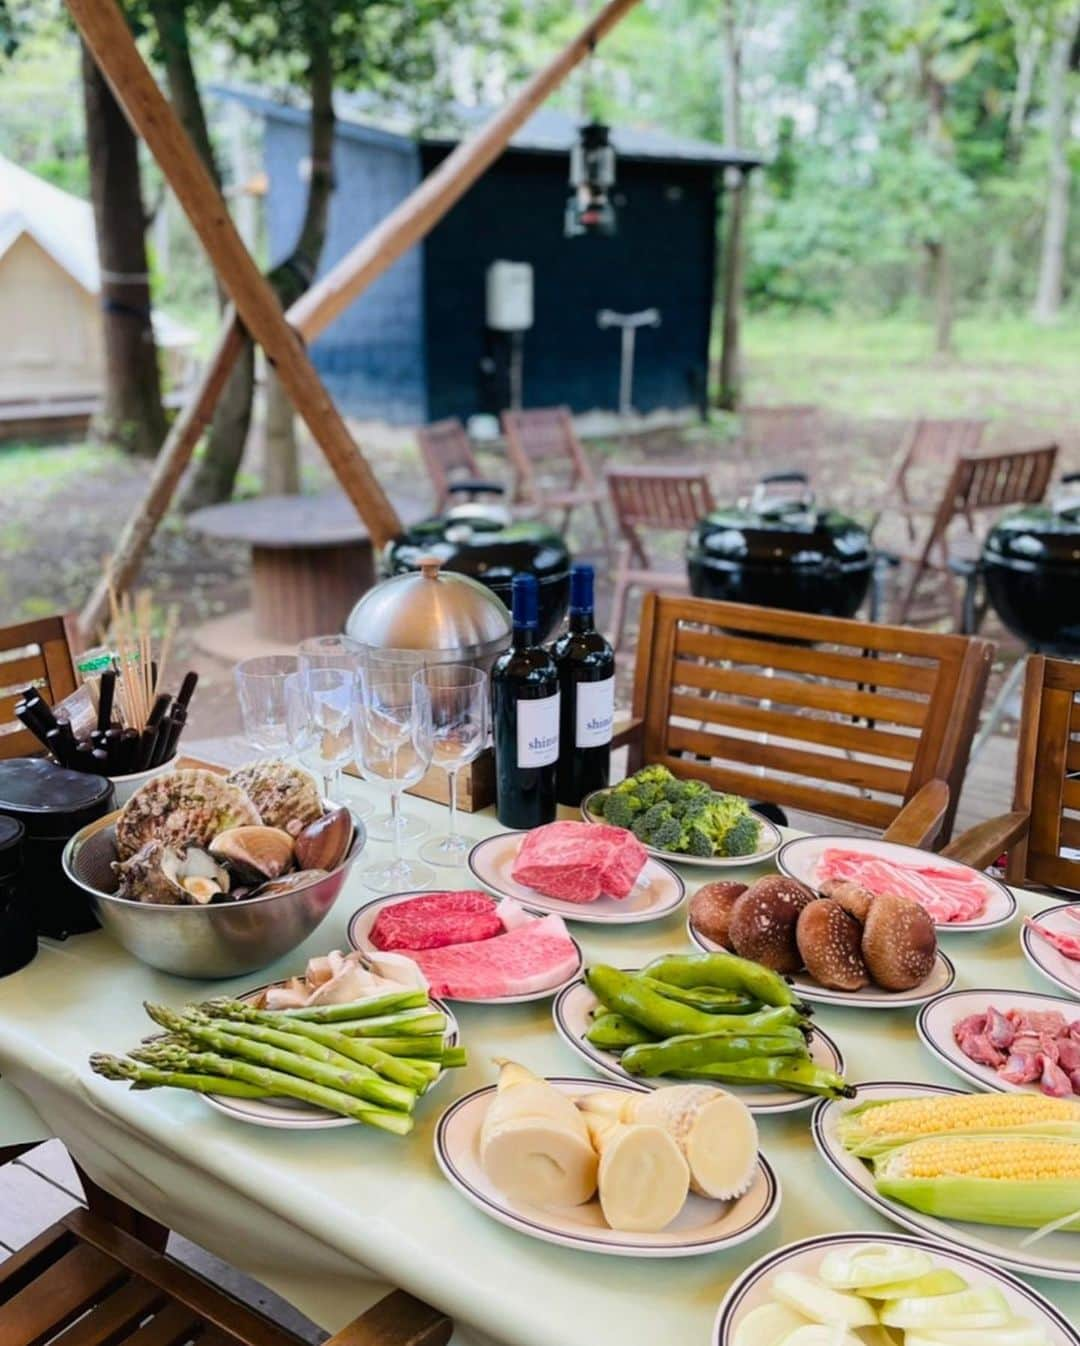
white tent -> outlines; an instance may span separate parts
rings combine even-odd
[[[0,333],[0,403],[96,401],[103,389],[102,333],[99,301],[100,277],[92,207],[88,203],[40,179],[0,156]],[[159,346],[176,362],[193,350],[196,334],[175,320],[155,311],[154,324]]]

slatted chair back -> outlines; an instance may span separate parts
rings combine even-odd
[[[644,565],[649,565],[642,530],[686,532],[715,507],[707,474],[699,468],[657,467],[608,468],[606,479],[619,530],[636,558]]]
[[[123,1230],[83,1210],[77,1210],[0,1263],[0,1342],[5,1346],[303,1346],[301,1339]],[[453,1329],[449,1320],[428,1305],[396,1290],[328,1341],[329,1346],[446,1346]]]
[[[920,418],[910,424],[899,448],[886,485],[884,500],[887,509],[891,497],[898,495],[902,505],[917,507],[925,502],[928,476],[939,483],[951,469],[959,458],[978,453],[988,423],[983,419],[961,418]]]
[[[467,433],[459,418],[448,418],[420,428],[417,433],[420,450],[435,492],[435,513],[442,513],[450,499],[450,488],[455,479],[480,480],[481,471]]]
[[[1019,736],[1014,808],[1029,814],[1028,834],[1009,850],[1008,880],[1016,885],[1033,884],[1080,889],[1080,860],[1068,852],[1080,852],[1080,663],[1035,654],[1028,659]]]
[[[842,822],[884,830],[894,821],[904,804],[933,779],[947,782],[951,795],[941,835],[949,837],[994,647],[983,640],[716,601],[648,594],[643,609],[635,677],[634,716],[642,721],[642,760],[666,765],[678,775],[702,777],[716,788]]]
[[[69,636],[70,624],[66,617],[56,616],[26,622],[0,629],[0,760],[42,752],[40,741],[15,718],[15,706],[27,688],[35,686],[52,705],[75,691],[77,682]]]
[[[1059,450],[1056,444],[1009,451],[988,455],[963,456],[956,461],[946,483],[920,548],[911,558],[914,566],[900,605],[899,621],[906,621],[912,605],[916,589],[925,570],[933,564],[946,569],[950,558],[949,535],[955,519],[964,518],[971,533],[978,533],[977,515],[998,511],[1009,506],[1040,502],[1044,497],[1052,478]]]
[[[501,417],[509,457],[517,475],[519,494],[524,499],[531,495],[541,464],[545,475],[563,475],[565,484],[572,486],[595,487],[595,479],[574,428],[569,407],[561,406],[514,411],[505,410]]]

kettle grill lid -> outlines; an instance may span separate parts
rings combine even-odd
[[[420,569],[392,576],[373,587],[355,605],[346,623],[346,633],[364,644],[377,648],[472,652],[479,653],[505,645],[513,627],[508,609],[490,589],[466,575],[441,571],[439,557],[424,555],[418,562]]]

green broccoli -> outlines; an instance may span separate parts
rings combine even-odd
[[[660,827],[669,820],[676,821],[669,805],[662,801],[655,804],[633,821],[632,830],[637,838],[648,845],[656,844],[653,839],[655,834]]]
[[[708,798],[712,792],[709,786],[702,781],[673,779],[663,787],[662,796],[679,812],[696,800]]]
[[[648,844],[660,850],[671,851],[678,850],[682,835],[682,825],[680,819],[672,814],[663,820],[653,831]]]
[[[760,830],[759,821],[749,811],[739,816],[718,840],[717,853],[726,857],[737,857],[751,854],[757,849]]]
[[[640,810],[640,804],[631,791],[622,791],[617,789],[609,792],[603,802],[602,815],[605,821],[614,826],[629,829],[635,816]]]
[[[640,785],[652,785],[663,786],[674,779],[672,772],[666,767],[662,765],[653,765],[642,768],[629,779]]]
[[[714,844],[712,834],[695,822],[692,826],[683,828],[682,844],[681,849],[692,856],[700,858],[711,858],[714,854]]]

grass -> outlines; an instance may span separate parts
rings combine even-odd
[[[955,337],[956,355],[944,358],[933,355],[929,324],[900,318],[872,320],[842,316],[770,315],[750,315],[744,330],[747,400],[756,403],[813,403],[851,417],[985,416],[1049,430],[1075,418],[1075,380],[1080,361],[1080,323],[1074,318],[1048,329],[1019,318],[969,318],[957,323]]]

